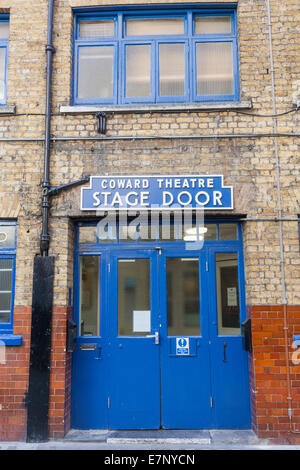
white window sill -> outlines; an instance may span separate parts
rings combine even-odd
[[[14,106],[0,105],[0,115],[12,115],[16,114],[16,106]]]
[[[159,105],[161,104],[153,105],[146,105],[108,106],[89,105],[65,106],[61,106],[59,111],[63,114],[90,114],[98,112],[117,113],[148,113],[157,112],[161,113],[180,112],[190,112],[221,111],[227,111],[238,109],[252,109],[252,101],[242,101],[240,102],[212,103],[186,104],[181,104],[175,105],[169,104]]]

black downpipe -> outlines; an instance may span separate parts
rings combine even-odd
[[[54,0],[49,0],[48,7],[48,34],[46,50],[47,57],[46,100],[44,165],[44,173],[42,185],[42,228],[40,240],[40,256],[36,256],[34,260],[32,306],[31,333],[31,339],[29,373],[29,384],[26,402],[27,406],[27,442],[44,442],[48,440],[49,434],[48,428],[49,404],[50,366],[52,321],[53,284],[54,276],[54,257],[48,255],[50,241],[50,237],[48,232],[49,226],[50,194],[50,177],[49,173],[50,163],[50,151],[51,99],[52,77],[52,58],[55,51],[52,43],[53,15]]]
[[[46,107],[45,130],[44,166],[44,176],[42,184],[42,230],[40,244],[41,256],[48,256],[50,237],[48,231],[49,220],[50,200],[49,194],[50,184],[49,167],[50,169],[50,156],[51,134],[51,116],[52,94],[52,61],[55,50],[53,46],[53,12],[54,0],[49,0],[48,11],[48,34],[46,50],[47,56],[46,90]]]

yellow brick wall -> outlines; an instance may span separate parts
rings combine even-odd
[[[273,133],[273,121],[272,117],[257,117],[228,112],[203,112],[116,114],[108,116],[106,137],[99,140],[95,115],[70,115],[60,113],[60,105],[71,105],[73,7],[120,4],[121,1],[55,0],[54,31],[53,103],[52,134],[58,138],[97,138],[98,140],[56,141],[51,144],[51,184],[56,185],[79,179],[85,174],[168,174],[199,173],[224,174],[225,185],[234,185],[235,213],[243,213],[252,218],[277,217],[277,203],[275,146],[273,137],[243,138],[194,138],[195,135],[208,136],[226,134]],[[18,234],[16,288],[16,305],[25,306],[31,303],[32,274],[33,256],[39,252],[41,183],[42,177],[44,152],[42,139],[44,132],[47,24],[47,0],[0,0],[0,11],[10,13],[10,31],[7,105],[16,105],[16,116],[0,116],[0,139],[13,138],[20,140],[13,142],[0,141],[0,217],[12,217],[11,199],[17,196]],[[273,114],[267,11],[265,0],[238,0],[239,63],[241,99],[253,101],[253,113]],[[246,296],[248,304],[281,304],[278,222],[250,222],[244,225]],[[300,19],[298,0],[279,1],[271,0],[275,86],[277,112],[283,112],[292,107],[292,97],[300,93],[300,62],[296,60],[298,43],[297,29]],[[53,198],[50,228],[52,238],[50,253],[56,255],[55,305],[65,306],[68,298],[68,289],[72,284],[73,232],[67,216],[80,216],[79,204],[80,188]],[[299,137],[279,137],[278,142],[283,217],[295,218],[300,213],[299,166]],[[288,302],[292,304],[300,304],[300,269],[298,227],[296,222],[283,222],[283,229]],[[299,132],[300,113],[292,113],[277,118],[277,132]],[[144,3],[136,0],[125,5]],[[156,1],[152,3],[176,3]]]

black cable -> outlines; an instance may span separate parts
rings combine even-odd
[[[206,113],[213,113],[230,112],[240,114],[248,115],[248,116],[272,118],[278,117],[289,114],[294,112],[298,112],[300,110],[300,106],[296,107],[281,113],[273,114],[263,114],[255,113],[234,109],[204,109],[202,110],[192,109],[187,112],[194,112],[197,113],[201,112]],[[45,113],[17,113],[15,114],[6,114],[8,115],[3,114],[2,116],[45,116]],[[160,110],[156,110],[146,111],[144,112],[151,113],[155,112],[159,113],[163,113],[174,112],[173,109],[167,110]],[[51,116],[61,116],[65,113],[51,113]],[[89,113],[83,113],[86,114],[93,114],[96,112],[91,110]],[[113,113],[118,113],[118,111],[114,108]],[[181,110],[177,109],[175,112],[181,113]],[[111,111],[108,109],[106,112],[109,114]],[[186,112],[188,111],[183,109],[182,112]],[[130,113],[130,109],[128,109],[128,113]],[[124,112],[122,109],[122,113]],[[141,113],[144,111],[140,111]]]

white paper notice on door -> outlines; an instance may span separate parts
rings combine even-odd
[[[232,288],[227,288],[227,305],[229,306],[236,307],[237,305],[237,289],[234,287],[230,287]]]
[[[150,332],[151,330],[151,311],[147,310],[134,310],[133,313],[133,332]]]

